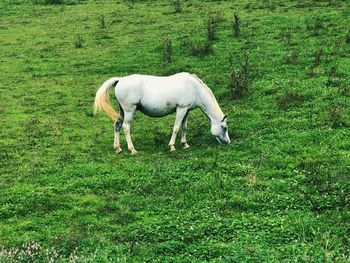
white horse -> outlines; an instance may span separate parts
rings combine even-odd
[[[226,122],[227,116],[224,115],[211,90],[195,75],[187,73],[180,73],[167,77],[163,77],[144,75],[133,75],[122,77],[114,77],[104,82],[102,86],[97,91],[94,104],[94,113],[101,111],[105,111],[114,122],[115,133],[114,140],[114,147],[117,153],[121,152],[119,133],[123,126],[129,151],[133,154],[137,153],[132,142],[130,132],[130,126],[135,111],[138,110],[151,117],[162,117],[174,112],[176,112],[176,116],[172,134],[169,144],[170,151],[174,151],[176,137],[181,127],[182,129],[181,142],[184,148],[189,148],[186,137],[187,121],[190,110],[199,107],[203,112],[211,121],[211,133],[215,136],[219,143],[230,144],[230,139],[228,133],[228,128]],[[117,101],[120,107],[120,115],[112,107],[109,100],[109,89],[115,85],[115,93]]]

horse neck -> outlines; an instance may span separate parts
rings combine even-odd
[[[199,88],[200,92],[199,101],[198,105],[200,108],[207,116],[210,120],[212,125],[221,121],[222,120],[224,115],[213,94],[211,90],[207,87],[203,85]]]

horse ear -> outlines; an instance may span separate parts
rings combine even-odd
[[[223,120],[222,118],[222,122],[226,121],[227,117],[227,115],[224,115]]]

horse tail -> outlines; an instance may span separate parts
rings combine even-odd
[[[115,77],[109,79],[103,83],[101,87],[97,90],[94,103],[94,114],[95,114],[100,111],[104,111],[113,121],[115,121],[120,118],[120,115],[115,111],[111,105],[109,97],[109,90],[112,86],[116,85],[119,80],[119,78]]]

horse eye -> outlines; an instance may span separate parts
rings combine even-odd
[[[223,127],[223,129],[226,133],[227,128],[228,127]]]

